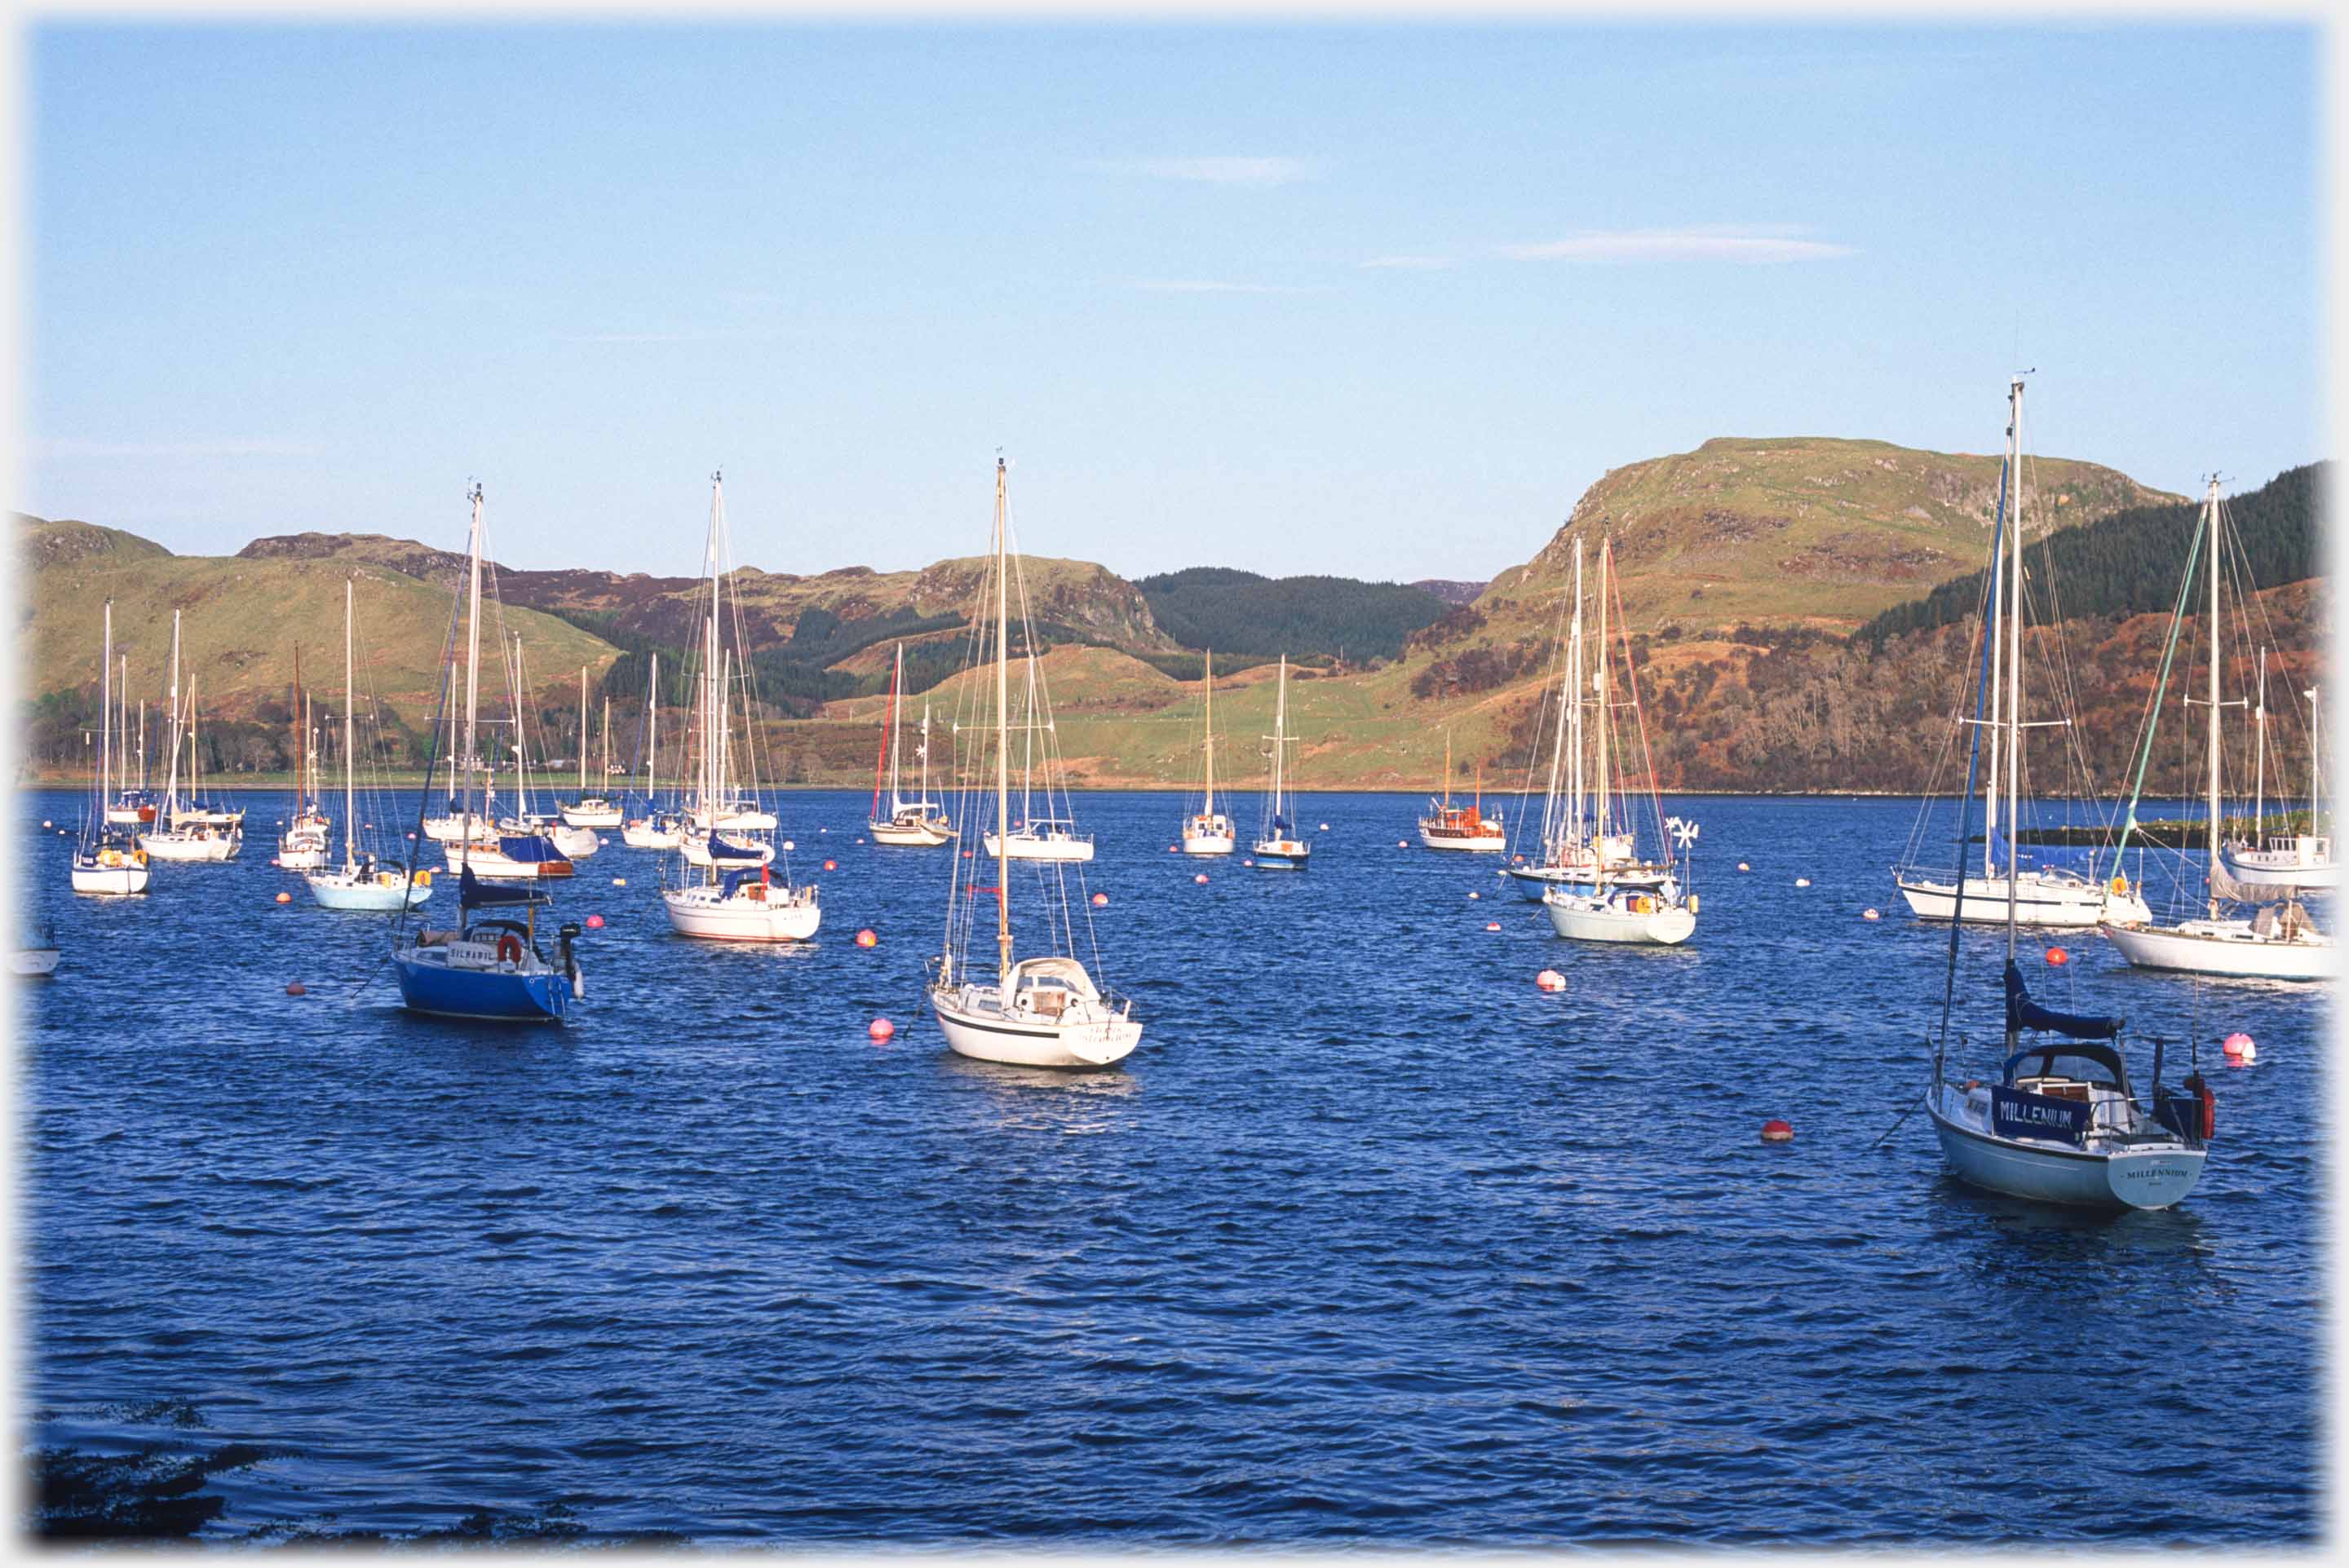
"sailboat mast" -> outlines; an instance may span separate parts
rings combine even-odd
[[[1574,604],[1569,642],[1569,669],[1566,690],[1567,711],[1564,723],[1571,729],[1571,753],[1570,785],[1562,844],[1580,842],[1584,835],[1585,748],[1583,690],[1583,542],[1578,535],[1574,542]]]
[[[581,706],[578,736],[579,754],[579,790],[583,799],[586,793],[586,776],[585,744],[587,716],[587,668],[583,665],[580,674]]]
[[[105,830],[106,809],[111,777],[110,751],[113,658],[111,648],[111,598],[104,604],[101,670],[101,707],[99,730],[99,757],[98,775],[98,830],[102,837]]]
[[[471,518],[469,534],[468,655],[463,753],[465,772],[462,828],[466,838],[471,839],[474,774],[479,765],[478,729],[478,676],[481,634],[480,614],[482,488],[476,482],[471,493]]]
[[[356,865],[353,770],[354,767],[354,731],[353,710],[355,704],[352,620],[353,616],[353,590],[351,579],[346,578],[346,706],[345,726],[346,797],[346,865]]]
[[[1009,985],[1012,943],[1008,915],[1009,845],[1008,795],[1008,523],[1006,510],[1006,463],[999,456],[996,503],[997,586],[998,839],[999,997],[1007,1011],[1012,999],[1003,992]]]
[[[648,816],[652,814],[657,784],[657,726],[658,704],[657,652],[651,655],[648,686],[648,738],[647,766],[647,793]]]
[[[1608,794],[1608,769],[1611,726],[1609,709],[1607,622],[1608,588],[1611,558],[1611,534],[1603,538],[1598,573],[1597,597],[1598,618],[1594,677],[1596,734],[1593,838],[1594,864],[1602,869],[1605,863],[1604,842],[1609,821],[1609,803]]]
[[[2218,532],[2219,481],[2214,475],[2209,482],[2205,518],[2211,547],[2206,565],[2209,578],[2208,705],[2207,862],[2208,913],[2215,921],[2219,914],[2220,797],[2220,630],[2219,596],[2220,552]]]
[[[304,705],[304,695],[299,670],[299,648],[297,643],[294,655],[295,696],[293,720],[295,729],[295,815],[298,820],[304,807],[306,718]]]
[[[708,621],[705,665],[705,718],[704,797],[711,833],[716,834],[718,820],[718,794],[722,783],[724,704],[719,651],[720,534],[722,510],[722,470],[712,472],[713,493],[709,549],[710,570],[711,606]]]
[[[1281,815],[1285,748],[1286,675],[1286,653],[1281,655],[1277,695],[1275,748],[1273,758],[1273,811],[1277,822]]]
[[[901,641],[895,649],[889,717],[890,762],[889,779],[893,815],[899,806],[901,797],[899,773],[902,741],[899,717],[902,700],[903,645]]]
[[[170,731],[171,758],[167,770],[166,798],[160,817],[160,826],[167,829],[172,826],[171,817],[176,813],[178,803],[177,787],[181,728],[179,681],[181,641],[181,612],[174,610],[171,673],[170,690],[171,715]]]
[[[2019,877],[2018,817],[2016,808],[2023,737],[2022,643],[2023,627],[2022,596],[2022,480],[2020,461],[2023,380],[2019,376],[2012,380],[2009,435],[2009,528],[2006,535],[2009,548],[2008,634],[2006,639],[2008,727],[2005,761],[2006,779],[2008,912],[2007,916],[2008,958],[2013,960],[2017,942]]]
[[[598,794],[602,794],[609,789],[610,769],[610,698],[607,686],[603,700],[602,739],[602,758],[603,776],[599,782]]]
[[[1032,829],[1034,822],[1032,809],[1032,785],[1036,706],[1035,654],[1031,644],[1026,656],[1026,689],[1023,714],[1023,822]],[[1048,776],[1048,813],[1051,809]]]
[[[119,677],[115,689],[120,694],[115,703],[117,722],[119,729],[119,742],[114,754],[122,763],[121,776],[125,789],[129,787],[130,748],[130,725],[127,654],[119,656]],[[113,776],[109,774],[107,789],[111,791]]]
[[[1214,737],[1212,719],[1212,649],[1206,650],[1204,666],[1205,688],[1205,814],[1212,819],[1214,813],[1213,784]]]
[[[2253,844],[2257,846],[2264,838],[2264,744],[2265,713],[2264,704],[2266,648],[2261,647],[2258,655],[2258,680],[2255,710],[2255,800]]]

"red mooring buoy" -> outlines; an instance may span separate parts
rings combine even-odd
[[[1761,1134],[1762,1140],[1766,1142],[1783,1142],[1791,1141],[1795,1135],[1791,1124],[1783,1119],[1773,1119],[1764,1122]]]

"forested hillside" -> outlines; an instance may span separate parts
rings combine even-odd
[[[1410,634],[1437,620],[1448,605],[1423,587],[1322,575],[1272,579],[1238,569],[1200,567],[1136,580],[1158,626],[1186,648],[1268,658],[1319,654],[1358,664],[1398,655]]]
[[[2090,524],[2056,532],[2024,548],[2024,571],[2033,581],[2060,583],[2061,607],[2066,615],[2122,615],[2170,610],[2178,596],[2180,573],[2200,511],[2199,500],[2121,510]],[[2319,519],[2331,464],[2319,462],[2287,470],[2260,488],[2225,501],[2243,549],[2243,560],[2230,563],[2230,572],[2248,570],[2251,588],[2264,589],[2318,576],[2323,570]],[[1978,614],[1982,597],[1982,570],[1941,583],[1923,598],[1886,610],[1861,627],[1859,637],[1878,646],[1893,636],[1961,622]]]

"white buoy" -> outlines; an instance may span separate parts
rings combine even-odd
[[[1325,832],[1330,830],[1329,823],[1323,822],[1319,825],[1319,830]]]
[[[1481,899],[1481,893],[1475,891],[1472,891],[1467,893],[1467,897],[1472,900]]]
[[[1862,916],[1863,921],[1874,922],[1880,919],[1879,912],[1874,906],[1863,910]]]
[[[1195,875],[1195,883],[1203,885],[1207,883],[1209,879],[1206,873],[1202,872]]]
[[[1737,863],[1736,870],[1741,872],[1750,872],[1750,865],[1746,862],[1741,861]]]
[[[1794,885],[1798,888],[1806,888],[1812,885],[1810,880],[1806,878],[1796,878]]]
[[[1565,989],[1566,980],[1562,974],[1553,969],[1544,969],[1535,977],[1537,987],[1545,991],[1554,992]]]

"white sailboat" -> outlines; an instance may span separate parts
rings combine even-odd
[[[876,843],[909,847],[937,847],[950,842],[955,832],[938,803],[929,798],[927,784],[929,716],[926,699],[916,753],[921,773],[917,799],[908,802],[899,789],[899,762],[904,652],[902,642],[896,647],[889,705],[885,710],[883,750],[885,757],[890,811],[885,818],[880,810],[882,781],[877,765],[873,810],[868,820],[868,830]]]
[[[1233,852],[1237,839],[1229,817],[1215,809],[1215,736],[1212,715],[1212,650],[1205,654],[1204,675],[1204,702],[1201,746],[1204,757],[1204,789],[1199,809],[1186,816],[1182,825],[1181,847],[1184,853],[1193,855],[1222,855]]]
[[[1050,710],[1049,692],[1040,683],[1033,646],[1026,655],[1026,698],[1023,713],[1023,779],[1020,817],[1006,839],[999,840],[994,828],[985,830],[981,841],[984,854],[1020,861],[1090,863],[1095,856],[1092,834],[1079,832],[1064,782],[1056,784],[1057,732]],[[1045,813],[1040,817],[1033,810],[1037,737],[1041,734],[1045,746]]]
[[[283,870],[307,871],[325,866],[331,840],[331,822],[322,807],[317,780],[316,749],[314,742],[314,714],[299,674],[299,646],[295,652],[295,805],[293,818],[279,839],[279,850],[273,862]]]
[[[431,871],[419,868],[411,876],[406,870],[380,865],[372,852],[363,853],[358,846],[355,781],[355,686],[353,583],[346,578],[346,694],[343,742],[345,766],[343,859],[340,867],[313,871],[304,879],[313,899],[321,907],[341,911],[391,912],[421,905],[430,893]]]
[[[558,812],[564,824],[576,830],[620,828],[623,824],[623,812],[619,804],[611,800],[599,787],[594,794],[588,791],[586,753],[587,667],[581,666],[581,714],[579,736],[579,798],[574,801],[559,806]],[[603,729],[603,758],[605,778],[610,777],[610,746],[609,699],[605,697]]]
[[[139,843],[152,860],[187,863],[221,863],[233,857],[242,847],[241,811],[221,812],[195,805],[180,792],[180,757],[183,734],[179,682],[181,634],[180,612],[174,611],[171,688],[171,759],[167,774],[164,805],[159,814],[171,824],[167,828],[150,828],[140,835]],[[198,752],[194,732],[194,695],[191,682],[187,699],[184,738],[188,743],[191,790],[194,790]]]
[[[2063,864],[2022,865],[2021,765],[2001,768],[2000,748],[2021,749],[2026,728],[2068,726],[2071,719],[2025,720],[2022,648],[2025,626],[2021,562],[2023,545],[2022,379],[2016,377],[2010,388],[2007,441],[1991,576],[1993,582],[2009,562],[2017,586],[2011,594],[1987,590],[1988,718],[1959,721],[1980,727],[1994,750],[1984,778],[1985,829],[1980,875],[1953,870],[1919,867],[1913,856],[1893,870],[1896,884],[1916,916],[1930,922],[1962,918],[1986,923],[2001,920],[2011,904],[2018,924],[2038,928],[2085,929],[2104,921],[2144,921],[2150,917],[2140,891],[2127,881],[2116,852],[2108,873],[2099,873],[2093,853],[2085,872]],[[1919,818],[1920,835],[1930,801]]]
[[[113,707],[111,631],[111,599],[106,601],[103,616],[99,744],[90,800],[69,867],[70,886],[77,894],[128,895],[146,892],[150,880],[149,856],[131,834],[108,820],[107,811],[113,774],[111,711]]]
[[[659,705],[658,654],[651,654],[647,684],[645,811],[640,815],[627,817],[622,824],[623,842],[630,848],[671,851],[681,848],[688,826],[683,813],[659,805],[657,758],[657,726]]]
[[[2310,706],[2310,781],[2307,830],[2268,833],[2265,827],[2264,772],[2266,751],[2265,653],[2262,649],[2257,708],[2258,736],[2253,833],[2250,841],[2222,847],[2227,871],[2235,881],[2264,896],[2288,890],[2331,890],[2339,884],[2333,834],[2315,830],[2329,819],[2324,797],[2320,689],[2313,686],[2303,694]]]
[[[131,719],[127,654],[119,656],[119,679],[117,684],[118,743],[113,751],[119,765],[119,782],[106,806],[105,820],[108,824],[136,829],[157,820],[157,803],[145,784],[145,702],[140,699],[135,740]],[[138,758],[139,778],[133,783],[133,758]]]
[[[681,886],[663,888],[662,900],[673,927],[681,935],[714,940],[767,944],[809,940],[822,921],[818,887],[774,879],[770,869],[774,845],[736,830],[698,826],[686,833],[681,858],[689,871]],[[708,552],[711,595],[696,722],[703,741],[691,820],[721,820],[734,798],[728,775],[731,648],[720,655],[721,589],[729,562],[729,542],[720,476],[714,474]]]
[[[1662,814],[1642,723],[1638,725],[1641,763],[1658,829],[1661,877],[1619,881],[1605,856],[1595,857],[1592,880],[1587,885],[1559,881],[1546,887],[1540,899],[1557,934],[1571,939],[1614,944],[1679,945],[1694,934],[1698,898],[1685,887],[1687,857],[1699,833],[1696,824]],[[1586,700],[1578,694],[1564,716],[1575,750],[1573,775],[1578,792],[1569,812],[1590,824],[1590,844],[1605,844],[1618,830],[1636,845],[1636,827],[1627,799],[1618,808],[1616,792],[1609,788],[1609,769],[1617,741],[1609,670],[1606,612],[1611,577],[1611,541],[1602,541],[1598,583],[1599,643],[1587,723],[1582,716]],[[1578,796],[1586,743],[1588,748],[1592,789],[1588,817],[1584,819]],[[1630,662],[1627,641],[1625,665],[1629,704],[1638,715],[1637,676]],[[1614,769],[1619,789],[1627,769]],[[1580,593],[1578,552],[1575,592]]]
[[[1286,731],[1286,655],[1281,655],[1277,696],[1275,732],[1269,738],[1270,775],[1262,823],[1252,847],[1254,865],[1258,869],[1308,869],[1312,847],[1303,840],[1288,816],[1286,750],[1296,739]]]
[[[2313,980],[2336,977],[2341,965],[2333,939],[2319,930],[2288,887],[2249,887],[2232,882],[2221,848],[2221,676],[2225,628],[2220,615],[2220,587],[2230,538],[2216,478],[2212,478],[2188,563],[2146,731],[2121,845],[2137,825],[2136,810],[2156,736],[2172,657],[2185,622],[2186,598],[2199,563],[2209,579],[2206,811],[2204,913],[2165,926],[2150,919],[2128,923],[2106,921],[2099,928],[2133,966],[2270,980]],[[2244,905],[2255,905],[2249,913],[2235,913]]]
[[[995,625],[992,887],[979,886],[980,862],[956,861],[957,875],[950,881],[947,942],[933,973],[928,997],[948,1047],[959,1055],[990,1062],[1053,1068],[1097,1068],[1123,1059],[1138,1045],[1143,1025],[1132,1017],[1131,1003],[1102,990],[1075,955],[1065,870],[1039,868],[1039,886],[1058,898],[1057,920],[1047,911],[1046,930],[1058,950],[1017,960],[1011,923],[1009,760],[1009,638],[1010,554],[1006,464],[999,458],[995,491],[993,612]],[[981,908],[994,911],[994,964],[972,960],[973,927]],[[960,799],[966,827],[987,794],[966,779]],[[1090,909],[1079,900],[1090,930]]]
[[[1991,1191],[2052,1203],[2107,1209],[2170,1207],[2187,1196],[2199,1180],[2214,1120],[2211,1093],[2198,1071],[2184,1079],[2184,1094],[2166,1095],[2162,1088],[2162,1045],[2157,1041],[2149,1109],[2136,1099],[2120,1047],[2121,1018],[2058,1014],[2031,1001],[2015,958],[2025,899],[2022,877],[2000,879],[2004,901],[2003,1041],[1996,1079],[1950,1080],[1946,1069],[1959,965],[1964,947],[1959,930],[1951,931],[1944,1002],[1925,1103],[1949,1169],[1961,1181]],[[1992,727],[1977,727],[1959,804],[1958,847],[1963,852],[1982,739],[2004,739],[1992,748],[1993,767],[2003,764],[2008,799],[2020,785],[2022,706],[2010,702]],[[2008,690],[2019,690],[2022,659],[2020,638],[1998,639],[1994,628],[1998,602],[2022,597],[2022,566],[2016,551],[1993,570],[1984,625],[1984,668],[1977,675],[1977,707],[1995,678],[1994,655],[2004,655]],[[1972,878],[1953,888],[1955,923],[1968,920]],[[2010,394],[2019,403],[2021,378],[2016,377]]]
[[[1505,870],[1524,898],[1538,902],[1552,886],[1595,890],[1602,869],[1613,887],[1652,891],[1671,875],[1668,863],[1640,860],[1634,832],[1617,830],[1610,821],[1611,796],[1602,789],[1593,798],[1586,787],[1585,676],[1583,542],[1579,534],[1574,539],[1571,604],[1564,643],[1566,672],[1558,688],[1547,788],[1537,841],[1531,862],[1513,863]],[[1603,658],[1605,605],[1601,603],[1599,645]]]

